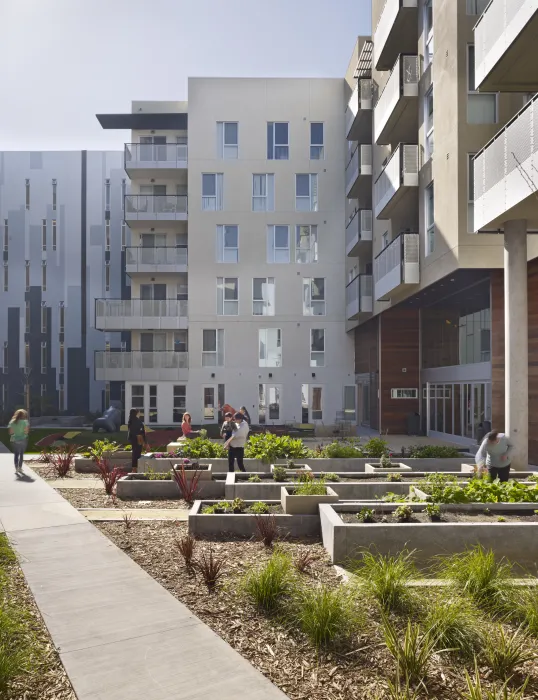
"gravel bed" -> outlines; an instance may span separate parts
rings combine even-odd
[[[183,509],[188,510],[189,506],[182,500],[153,500],[149,501],[125,500],[108,496],[105,492],[94,489],[65,489],[57,488],[57,492],[77,509],[96,508],[100,509],[105,508],[125,508],[132,509],[136,508],[155,509]]]
[[[441,521],[432,521],[426,513],[422,512],[415,512],[410,520],[405,522],[406,524],[421,523],[435,524],[472,522],[477,523],[485,522],[489,523],[504,522],[498,520],[499,516],[503,518],[505,522],[538,522],[538,516],[529,510],[527,514],[502,513],[497,512],[489,514],[476,512],[472,513],[442,512]],[[392,513],[388,513],[373,509],[375,523],[401,523]],[[357,513],[339,513],[342,519],[346,523],[359,524]]]
[[[53,470],[50,465],[29,463],[27,460],[24,465],[28,465],[33,471],[44,479],[49,480],[55,480],[59,477],[55,475]],[[74,480],[93,479],[98,478],[98,473],[78,473],[73,470],[71,470],[65,478],[67,480]]]
[[[198,573],[188,570],[174,544],[177,538],[187,533],[187,523],[145,522],[136,521],[127,529],[123,523],[98,523],[99,529],[128,554],[136,562],[284,692],[292,700],[381,700],[389,697],[386,679],[394,679],[395,663],[384,645],[378,607],[365,596],[360,605],[368,617],[367,625],[343,646],[317,652],[308,640],[288,621],[263,615],[239,593],[238,581],[250,567],[262,565],[272,553],[254,540],[197,542],[197,551],[212,548],[214,556],[225,556],[225,576],[223,586],[210,595]],[[417,699],[460,700],[464,685],[464,666],[445,653],[434,657],[426,683],[428,691],[418,690]],[[278,545],[295,556],[306,549],[317,559],[306,574],[300,574],[304,585],[313,586],[323,583],[336,586],[340,582],[322,545],[317,542],[302,543],[286,540]],[[524,670],[533,674],[527,697],[538,697],[538,667],[529,663]],[[490,688],[491,673],[484,668],[484,688]],[[434,590],[421,594],[422,603],[429,596],[437,595]],[[403,629],[407,620],[403,618],[396,623]],[[472,663],[466,666],[470,673],[472,669]]]

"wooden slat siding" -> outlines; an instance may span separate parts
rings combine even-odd
[[[397,307],[384,312],[380,315],[381,331],[381,366],[380,370],[381,432],[392,434],[407,434],[407,415],[420,412],[419,323],[419,309],[404,309]],[[391,399],[392,388],[416,388],[419,392],[419,399]],[[402,372],[402,368],[406,368],[406,373]]]
[[[504,274],[503,270],[493,270],[491,277],[492,345],[492,428],[499,430],[504,430],[505,411],[504,402],[505,397],[504,384]],[[538,260],[536,259],[528,263],[528,316],[529,322],[528,341],[529,363],[529,461],[538,465]]]
[[[355,329],[355,374],[370,374],[370,427],[375,430],[379,430],[378,383],[379,361],[378,339],[379,327],[379,318],[377,315],[366,323],[361,325]]]

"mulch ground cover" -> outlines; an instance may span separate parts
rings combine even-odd
[[[184,500],[153,500],[149,501],[129,500],[124,500],[107,495],[104,490],[90,489],[63,489],[56,489],[61,496],[77,509],[98,508],[98,509],[109,508],[119,508],[132,509],[136,508],[167,509],[189,509]]]

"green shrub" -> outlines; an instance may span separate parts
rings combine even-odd
[[[327,489],[324,480],[321,479],[317,481],[311,480],[302,482],[298,484],[294,487],[293,495],[302,496],[321,496],[327,494]]]
[[[215,505],[210,505],[212,506],[204,506],[202,509],[202,514],[207,514],[207,515],[211,514],[215,514]]]
[[[332,588],[323,584],[316,587],[307,586],[299,590],[296,603],[296,615],[298,624],[302,630],[309,638],[316,648],[329,645],[341,638],[346,637],[362,625],[362,620],[353,595],[343,586]]]
[[[468,658],[472,658],[473,654],[481,648],[483,639],[479,618],[474,609],[463,599],[457,597],[448,600],[441,598],[435,600],[429,608],[425,622],[425,628],[434,630],[438,647],[442,649],[452,649],[462,656]]]
[[[441,510],[439,505],[432,503],[428,503],[425,508],[424,511],[432,521],[439,521],[441,517]]]
[[[363,552],[362,559],[358,562],[351,564],[351,568],[362,584],[386,611],[407,609],[414,601],[412,593],[407,585],[418,577],[413,560],[413,552],[403,551],[396,556],[375,554],[367,550]]]
[[[259,483],[262,481],[258,474],[252,474],[248,479],[249,482],[254,483]]]
[[[365,456],[359,439],[348,438],[343,440],[335,440],[322,448],[319,456],[325,458],[339,458],[343,459],[348,458],[360,458]]]
[[[285,482],[287,479],[287,471],[285,467],[277,465],[274,465],[273,470],[273,477],[274,481],[279,482]]]
[[[529,638],[523,633],[521,627],[512,634],[507,633],[502,625],[498,624],[494,631],[487,634],[484,640],[484,656],[493,673],[504,681],[508,680],[519,667],[526,662],[534,659],[536,655],[530,649]]]
[[[421,488],[433,503],[497,503],[502,502],[511,503],[534,502],[538,501],[538,485],[529,485],[513,480],[501,483],[497,480],[492,482],[487,478],[480,477],[471,479],[466,487],[458,486],[457,478],[446,474],[429,474]]]
[[[370,438],[363,446],[364,455],[371,458],[372,457],[381,458],[387,451],[388,445],[387,441],[380,438]]]
[[[227,513],[231,506],[229,501],[224,500],[217,503],[214,507],[215,513]]]
[[[322,473],[320,474],[320,478],[330,482],[340,482],[340,477],[338,474],[331,472],[327,473]]]
[[[522,587],[514,590],[513,598],[510,605],[512,618],[517,620],[523,624],[528,632],[538,638],[538,587],[533,586],[531,587]]]
[[[166,480],[171,478],[171,470],[164,472],[157,472],[151,467],[146,468],[146,474],[149,480]]]
[[[105,458],[124,448],[116,442],[105,439],[101,440],[96,440],[82,452],[83,456],[91,459],[95,461]]]
[[[403,522],[408,522],[412,519],[414,512],[411,506],[407,505],[402,505],[395,509],[394,515],[398,521]]]
[[[295,459],[305,458],[311,454],[300,439],[295,439],[286,435],[280,436],[270,433],[250,435],[245,450],[245,457],[258,459],[267,464],[273,463],[277,460],[290,458]]]
[[[383,632],[386,646],[396,662],[399,672],[411,682],[420,683],[427,674],[429,665],[434,654],[444,650],[439,648],[438,641],[435,630],[429,629],[423,632],[418,624],[414,624],[408,620],[403,639],[401,639],[397,630],[386,615],[383,615]]]
[[[256,502],[250,506],[250,512],[256,514],[260,515],[261,514],[265,514],[269,513],[269,505],[261,501],[257,501],[259,502]]]
[[[396,494],[392,492],[388,492],[383,496],[379,496],[375,499],[388,503],[404,503],[408,500],[406,496],[400,494]]]
[[[401,474],[397,473],[391,473],[387,474],[386,479],[389,482],[401,482],[402,478]]]
[[[506,681],[500,688],[494,687],[487,690],[482,689],[480,674],[478,663],[475,656],[475,673],[473,679],[465,669],[465,676],[467,688],[467,692],[461,696],[463,700],[524,700],[526,688],[530,679],[526,679],[521,687],[517,689],[510,689],[508,686],[509,681]]]
[[[528,481],[538,482],[538,473],[533,473],[532,475],[528,477]]]
[[[457,477],[451,475],[439,473],[432,473],[425,478],[424,483],[420,489],[429,496],[429,500],[435,503],[466,503],[468,499],[465,494],[464,488],[458,485]]]
[[[375,522],[374,511],[368,508],[362,508],[360,512],[357,515],[358,520],[362,523],[371,523]]]
[[[197,437],[197,438],[186,440],[178,450],[175,456],[180,457],[187,457],[195,459],[226,458],[228,454],[222,443],[213,442],[207,438]]]
[[[232,502],[231,504],[231,508],[234,513],[242,513],[245,509],[246,505],[244,500],[240,498],[235,498]]]
[[[243,590],[259,608],[267,612],[272,612],[282,603],[283,599],[293,592],[295,582],[293,575],[292,561],[290,556],[276,548],[269,560],[262,566],[247,573],[243,581]]]
[[[451,458],[457,458],[461,456],[460,452],[457,448],[453,447],[434,445],[416,445],[408,448],[408,458],[428,458],[432,459]]]

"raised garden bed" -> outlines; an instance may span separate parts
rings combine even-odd
[[[164,478],[154,479],[149,478],[147,474],[127,474],[117,482],[117,497],[126,500],[159,500],[178,499],[182,498],[180,490],[175,480],[169,475]],[[225,496],[225,482],[199,478],[198,482],[197,495],[202,498],[220,498]]]
[[[292,515],[281,512],[281,503],[277,501],[265,501],[269,509],[269,514],[253,514],[249,512],[245,512],[238,514],[232,512],[205,514],[201,513],[204,508],[216,505],[217,501],[207,501],[197,500],[189,513],[189,531],[193,536],[210,538],[215,537],[222,537],[225,532],[228,536],[249,538],[257,533],[256,518],[273,516],[276,520],[279,530],[279,534],[294,537],[318,537],[320,532],[320,523],[318,515]],[[245,501],[246,511],[254,505],[254,501]]]
[[[387,517],[388,522],[360,523],[356,515],[366,507],[374,510],[372,504],[350,503],[333,505],[320,505],[320,514],[323,542],[334,563],[344,564],[360,556],[361,550],[371,548],[379,553],[396,555],[403,550],[416,550],[417,563],[424,567],[437,555],[457,553],[477,544],[494,551],[496,556],[505,557],[533,573],[537,571],[538,547],[538,521],[533,519],[536,504],[486,504],[493,515],[484,515],[484,504],[441,505],[441,513],[459,513],[466,516],[477,514],[470,520],[431,522],[396,522],[388,520],[399,506],[395,504],[385,504],[374,511]],[[426,504],[409,504],[415,514],[424,510]],[[506,513],[526,518],[523,520],[508,519]],[[506,522],[496,521],[498,516],[506,517]]]
[[[407,471],[411,471],[411,467],[406,465],[406,464],[395,462],[390,463],[390,466],[372,462],[373,463],[365,463],[365,473],[374,473],[380,475],[385,475],[394,473],[398,473]]]
[[[318,516],[320,504],[326,504],[337,503],[339,499],[338,494],[334,492],[331,487],[326,486],[326,493],[322,495],[303,495],[295,493],[295,488],[288,486],[281,486],[281,501],[282,507],[285,513],[293,515],[307,515]]]

